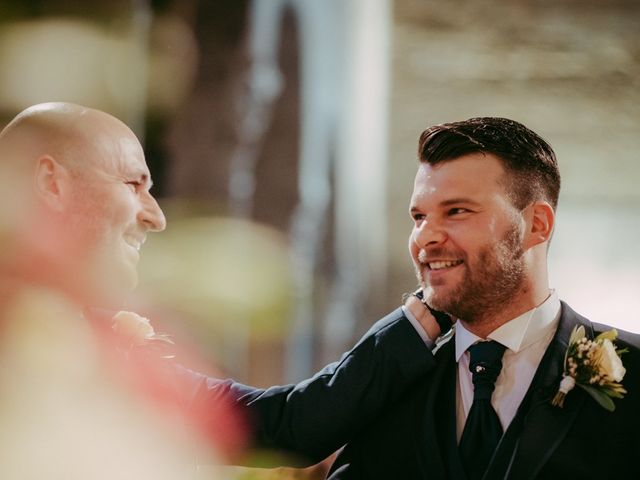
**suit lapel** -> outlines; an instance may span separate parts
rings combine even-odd
[[[514,452],[509,463],[506,478],[534,478],[538,473],[567,434],[584,402],[585,398],[580,389],[576,389],[566,397],[564,408],[551,406],[551,399],[556,392],[562,375],[564,357],[572,329],[579,324],[584,325],[588,337],[593,338],[593,330],[590,322],[577,314],[562,302],[562,312],[557,331],[544,356],[536,372],[527,396],[531,395],[529,405],[522,405],[530,411],[518,411],[517,417],[522,415],[522,433],[516,443]]]

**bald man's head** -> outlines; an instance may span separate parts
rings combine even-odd
[[[134,138],[136,143],[135,135],[126,125],[116,118],[104,112],[75,104],[59,102],[50,102],[32,106],[19,113],[0,133],[0,162],[12,162],[15,168],[31,168],[30,164],[45,154],[52,156],[60,163],[80,173],[93,166],[88,162],[102,160],[95,150],[100,148],[100,139],[104,140],[117,136]]]
[[[159,231],[165,228],[164,215],[150,193],[151,180],[142,149],[135,135],[123,122],[103,112],[70,103],[47,103],[30,107],[16,116],[0,134],[0,169],[11,172],[12,185],[2,189],[5,202],[18,197],[23,208],[10,223],[25,250],[21,255],[37,259],[42,266],[28,266],[29,274],[64,279],[65,288],[90,286],[93,291],[135,286],[137,279],[136,268],[139,250],[149,231]]]

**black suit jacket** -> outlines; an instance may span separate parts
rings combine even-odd
[[[456,365],[453,340],[444,344],[432,355],[399,308],[377,323],[352,350],[311,378],[298,384],[258,389],[227,380],[222,381],[183,369],[184,381],[183,388],[190,402],[202,406],[226,398],[248,410],[253,420],[257,445],[287,450],[316,463],[344,445],[329,474],[330,480],[373,479],[465,479],[456,446]],[[563,359],[573,326],[581,324],[591,338],[610,327],[593,324],[563,303],[559,327],[541,362],[522,404],[500,443],[487,472],[485,479],[569,479],[640,478],[640,336],[621,331],[617,344],[630,350],[622,358],[627,371],[623,383],[628,392],[624,399],[615,400],[616,412],[608,412],[577,386],[567,397],[563,408],[553,407],[551,401],[561,380]]]
[[[228,380],[217,379],[177,366],[179,385],[171,387],[181,391],[185,409],[195,411],[201,427],[207,430],[206,422],[212,422],[211,430],[215,431],[219,416],[206,417],[202,412],[218,410],[216,404],[230,401],[248,413],[252,426],[254,446],[282,450],[294,455],[301,462],[297,465],[314,464],[330,455],[373,425],[385,411],[411,392],[426,374],[436,366],[434,357],[399,308],[376,323],[350,351],[344,354],[340,360],[327,366],[312,377],[297,384],[258,389]]]
[[[541,362],[530,387],[512,423],[508,428],[485,475],[485,479],[571,479],[640,478],[640,336],[621,331],[617,344],[630,350],[622,358],[627,371],[622,383],[628,392],[624,399],[615,400],[616,410],[608,413],[583,390],[577,387],[567,395],[564,408],[553,407],[551,401],[561,380],[563,360],[570,334],[574,326],[581,324],[591,338],[610,327],[593,324],[563,303],[559,327]],[[334,464],[329,475],[332,480],[361,479],[465,479],[456,446],[456,366],[453,341],[449,341],[436,352],[436,366],[424,375],[411,391],[403,394],[397,403],[387,405],[383,412],[350,439]]]

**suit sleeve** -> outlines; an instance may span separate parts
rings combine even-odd
[[[253,426],[253,439],[256,446],[279,449],[302,456],[314,462],[325,458],[342,446],[369,422],[395,401],[435,365],[435,359],[411,324],[404,316],[401,309],[397,309],[374,325],[353,348],[338,361],[328,365],[312,377],[297,384],[259,389],[237,383],[231,380],[219,380],[182,368],[179,372],[188,388],[188,403],[213,406],[220,401],[230,401],[246,410]]]

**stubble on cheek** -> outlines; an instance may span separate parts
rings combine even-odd
[[[451,285],[448,285],[448,280],[442,279],[434,283],[427,281],[428,276],[426,272],[428,268],[426,264],[426,258],[424,258],[424,250],[421,250],[418,259],[413,258],[414,267],[416,276],[419,286],[423,289],[425,301],[433,308],[437,310],[445,311],[448,304],[447,299],[451,298],[451,294],[447,292],[451,291]],[[420,261],[421,257],[424,261]]]
[[[457,310],[457,306],[461,297],[464,296],[464,290],[465,286],[468,282],[469,274],[467,268],[466,262],[455,269],[465,269],[461,272],[456,272],[455,278],[442,279],[436,283],[430,284],[424,286],[425,292],[425,299],[430,306],[435,309],[450,314]]]

